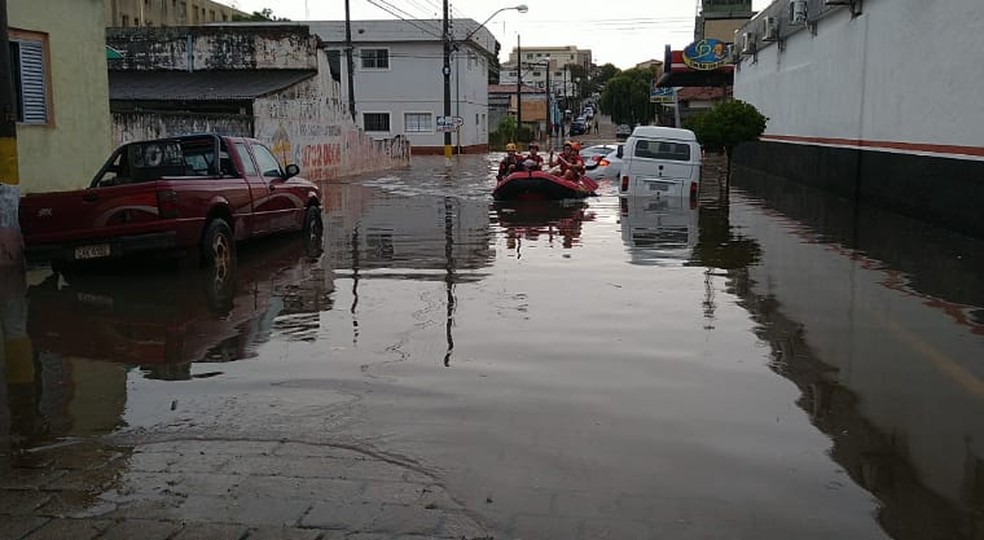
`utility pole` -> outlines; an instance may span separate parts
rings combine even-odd
[[[19,196],[19,172],[16,131],[17,112],[15,97],[8,31],[7,10],[7,0],[0,0],[0,267],[9,266],[19,266],[23,263],[22,244],[18,218]]]
[[[449,121],[451,114],[451,89],[450,78],[451,70],[450,66],[451,46],[451,40],[449,24],[449,0],[443,0],[443,66],[442,71],[443,75],[444,97],[444,112],[445,122]],[[444,125],[444,156],[449,159],[452,157],[452,147],[451,132],[447,130],[448,126]]]
[[[545,66],[546,72],[545,88],[546,110],[546,122],[547,138],[549,140],[553,132],[552,111],[550,107],[550,73],[551,67],[548,59]]]
[[[517,81],[516,85],[517,99],[517,122],[516,139],[518,143],[519,141],[520,130],[522,129],[522,89],[521,85],[522,75],[522,61],[520,36],[517,33]]]
[[[349,111],[353,121],[356,122],[356,112],[354,90],[354,71],[353,48],[351,33],[350,4],[350,0],[345,0],[346,39],[347,83],[347,87]]]

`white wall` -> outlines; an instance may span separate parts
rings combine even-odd
[[[769,118],[766,134],[866,140],[980,146],[984,109],[977,107],[981,69],[978,62],[957,51],[973,51],[979,34],[972,29],[984,27],[984,3],[979,0],[951,0],[931,6],[920,0],[865,0],[862,14],[854,18],[846,8],[837,11],[818,22],[816,35],[805,29],[789,36],[782,52],[777,44],[761,45],[756,58],[744,56],[735,77],[735,97],[753,104]],[[761,23],[760,17],[748,24],[750,29]]]
[[[325,51],[317,51],[318,75],[275,94],[258,99],[254,103],[254,129],[256,138],[268,144],[283,164],[297,163],[301,168],[301,174],[310,180],[323,181],[339,176],[406,165],[409,152],[400,141],[376,141],[369,137],[351,122],[345,102],[340,99],[340,86],[330,76]]]
[[[390,138],[399,134],[405,135],[413,147],[441,147],[444,143],[444,134],[435,130],[427,133],[406,133],[404,113],[432,113],[434,118],[444,114],[443,57],[443,44],[439,38],[399,21],[353,21],[354,52],[354,89],[358,124],[363,127],[363,112],[384,112],[390,114],[390,130],[386,132],[368,132],[373,137]],[[488,141],[487,125],[488,109],[488,59],[474,51],[494,46],[494,38],[483,28],[455,53],[451,62],[451,76],[452,116],[458,110],[465,121],[460,132],[462,146],[485,145]],[[326,48],[341,51],[341,85],[343,102],[347,103],[347,63],[344,53],[344,29],[336,22],[311,22],[310,27],[326,44]],[[360,48],[384,48],[389,50],[389,68],[368,70],[361,67]],[[468,50],[473,50],[473,60],[469,69]],[[433,25],[434,21],[424,21],[417,24]],[[475,122],[475,114],[479,114],[479,126]],[[457,137],[453,137],[453,144],[459,144]]]

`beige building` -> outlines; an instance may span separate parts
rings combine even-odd
[[[736,31],[754,16],[756,12],[752,11],[751,0],[701,0],[700,13],[697,19],[695,27],[695,40],[712,38],[727,43],[733,42]]]
[[[111,139],[105,35],[102,0],[36,0],[32,2],[8,2],[8,15],[17,101],[17,144],[21,193],[85,187],[111,151]]]
[[[553,62],[557,67],[562,68],[569,64],[575,64],[583,66],[586,69],[590,69],[592,62],[592,53],[590,49],[578,49],[576,46],[570,45],[568,46],[534,47],[521,47],[522,60],[524,63],[529,62],[543,63],[544,62]],[[517,51],[515,47],[510,53],[509,60],[509,64],[515,65],[517,58]]]
[[[236,15],[247,16],[247,14],[222,3],[210,0],[103,0],[105,13],[105,27],[173,26],[183,26],[232,21]]]

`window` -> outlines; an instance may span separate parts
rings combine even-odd
[[[408,133],[426,133],[433,132],[433,117],[432,113],[405,113],[405,131]],[[388,114],[387,117],[387,129],[378,131],[388,131]],[[366,130],[369,131],[368,127]]]
[[[389,69],[389,53],[388,49],[360,49],[361,65],[363,69]]]
[[[278,161],[265,146],[252,144],[253,153],[260,170],[263,177],[268,178],[281,178],[283,175]]]
[[[390,113],[363,113],[363,120],[364,130],[368,132],[390,132]]]
[[[642,139],[637,142],[634,153],[635,157],[669,160],[686,161],[690,161],[690,145],[686,143],[678,143],[666,141],[659,141]]]
[[[534,58],[533,54],[529,53],[526,55],[527,59],[532,59]]]
[[[129,25],[129,17],[125,15],[121,17],[121,26],[124,27],[128,27]]]
[[[12,32],[10,44],[11,67],[16,98],[17,122],[28,124],[44,125],[50,122],[47,53],[47,36],[43,34]]]
[[[554,76],[557,77],[561,77],[563,76],[563,72],[559,71],[555,71],[557,72],[554,72]]]
[[[477,112],[475,115],[475,124],[478,125],[479,123],[479,115]]]
[[[541,72],[537,71],[535,71],[531,74],[535,77],[539,77],[541,76]]]
[[[237,152],[242,160],[246,176],[253,176],[257,175],[257,170],[244,143],[237,143],[235,144]]]

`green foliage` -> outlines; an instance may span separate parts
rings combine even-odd
[[[606,63],[598,68],[598,72],[595,79],[599,85],[605,84],[608,81],[621,73],[621,70],[617,67],[610,63]]]
[[[634,68],[622,72],[609,79],[602,94],[600,104],[602,110],[610,115],[616,124],[626,124],[635,125],[648,123],[655,115],[655,106],[649,101],[650,88],[657,71],[653,68]]]
[[[731,100],[717,103],[709,110],[688,119],[684,126],[693,131],[704,148],[710,150],[724,150],[730,159],[734,147],[743,142],[755,140],[764,132],[768,119],[763,115],[751,104],[738,100]]]
[[[516,140],[517,122],[515,117],[511,116],[505,116],[499,123],[496,132],[500,139],[505,142],[513,142]]]

